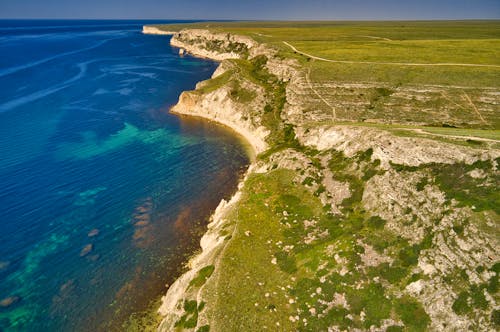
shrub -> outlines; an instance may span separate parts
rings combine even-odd
[[[427,327],[430,322],[430,319],[420,303],[414,299],[407,296],[400,298],[396,306],[396,312],[400,315],[401,319],[409,330],[414,331],[425,331]]]
[[[189,287],[200,287],[205,284],[206,280],[211,276],[215,269],[215,265],[208,265],[199,270],[197,276],[190,282]]]
[[[464,291],[459,294],[457,298],[454,302],[452,306],[453,311],[457,314],[459,315],[463,315],[471,311],[471,309],[468,303],[469,294],[465,291]]]

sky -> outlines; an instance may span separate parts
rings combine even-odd
[[[207,19],[212,20],[221,19],[244,20],[384,20],[413,19],[500,19],[500,0],[415,0],[411,1],[403,0],[249,0],[245,1],[237,0],[0,0],[0,18],[50,18],[61,19],[65,18],[86,19]]]

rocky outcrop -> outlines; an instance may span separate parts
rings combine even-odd
[[[201,93],[194,91],[182,93],[177,104],[170,111],[174,113],[202,117],[219,123],[228,126],[244,137],[250,144],[257,154],[263,152],[267,147],[265,139],[269,132],[265,127],[254,124],[248,114],[253,108],[257,108],[262,105],[257,101],[247,105],[243,105],[234,100],[229,96],[230,92],[230,88],[226,86],[222,87],[211,92],[207,93]]]
[[[190,53],[196,56],[212,59],[217,61],[221,61],[227,59],[234,59],[243,58],[249,56],[252,49],[256,47],[257,43],[250,38],[242,36],[236,36],[231,34],[219,33],[215,33],[202,29],[185,29],[173,35],[171,42],[172,46],[185,49]]]
[[[369,148],[373,148],[373,160],[379,159],[384,167],[389,167],[389,162],[411,166],[416,166],[429,163],[442,163],[449,164],[463,161],[469,164],[477,160],[496,159],[500,156],[499,150],[488,150],[472,149],[428,139],[395,136],[386,131],[374,128],[349,126],[342,126],[319,126],[311,129],[300,127],[296,130],[297,137],[302,144],[322,150],[336,149],[343,152],[349,157],[360,151],[364,151]]]
[[[142,33],[144,34],[163,35],[172,35],[176,33],[177,32],[162,30],[156,27],[150,26],[143,26],[143,28]]]
[[[236,59],[246,57],[259,51],[252,50],[259,45],[250,38],[247,37],[221,33],[214,33],[204,29],[184,29],[179,32],[160,29],[153,26],[144,26],[142,31],[144,34],[165,35],[172,35],[170,43],[173,46],[185,50],[193,55],[218,61],[229,59]]]
[[[263,95],[264,93],[260,87],[247,81],[240,81],[241,88],[257,96],[249,102],[240,102],[236,99],[231,97],[231,88],[227,85],[205,88],[212,83],[208,81],[199,83],[195,91],[187,91],[182,93],[177,104],[171,109],[172,113],[201,117],[214,121],[232,128],[246,139],[257,154],[267,149],[266,137],[270,132],[261,125],[254,115],[260,113],[264,106]],[[224,60],[245,57],[251,54],[255,55],[255,48],[258,48],[258,44],[250,38],[228,34],[216,33],[201,29],[186,29],[172,36],[171,45],[185,50],[189,53],[200,57],[204,57],[219,61],[222,61],[211,78],[215,78],[225,73],[233,66]]]

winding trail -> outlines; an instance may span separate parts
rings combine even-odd
[[[455,63],[411,63],[389,62],[383,62],[361,61],[337,60],[333,60],[320,57],[309,54],[301,51],[289,43],[285,41],[283,41],[284,44],[292,49],[293,51],[308,57],[314,59],[327,62],[335,63],[358,64],[368,64],[387,65],[410,66],[450,66],[473,67],[481,67],[496,68],[500,68],[500,65],[482,64],[477,64]]]
[[[500,141],[495,139],[486,138],[482,137],[465,135],[450,135],[435,133],[429,132],[424,129],[420,128],[396,128],[394,129],[398,129],[415,132],[419,134],[449,138],[466,139],[479,141],[488,142],[499,143]]]

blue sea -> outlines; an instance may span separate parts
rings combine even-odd
[[[187,257],[197,250],[209,216],[222,198],[230,198],[249,162],[245,149],[238,137],[227,129],[199,119],[181,118],[167,113],[182,91],[194,88],[197,82],[210,77],[218,64],[189,56],[179,57],[177,50],[169,47],[169,37],[141,34],[142,25],[154,22],[136,21],[52,21],[0,20],[0,331],[120,331],[131,315],[145,310],[167,290],[166,286],[178,276]]]

